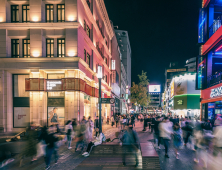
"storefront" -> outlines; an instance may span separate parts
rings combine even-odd
[[[201,119],[204,120],[208,119],[212,119],[218,114],[222,114],[222,83],[219,84],[214,86],[207,89],[201,91]]]

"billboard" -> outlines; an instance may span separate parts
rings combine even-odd
[[[160,93],[161,92],[161,88],[160,87],[162,86],[158,85],[149,85],[149,93]]]

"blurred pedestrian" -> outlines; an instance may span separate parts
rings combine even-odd
[[[179,155],[178,150],[181,146],[182,144],[182,135],[181,137],[182,133],[182,132],[180,128],[179,123],[175,123],[173,130],[173,141],[175,150],[176,158],[177,159],[179,159]]]
[[[68,149],[69,149],[73,148],[71,147],[72,137],[72,133],[73,129],[72,125],[72,121],[69,120],[66,124],[65,129],[65,130],[67,137],[67,141]]]
[[[108,115],[107,117],[107,123],[109,126],[109,124],[110,119]]]
[[[160,149],[160,145],[161,139],[159,132],[159,125],[161,122],[161,121],[160,117],[155,118],[157,119],[154,124],[154,141],[157,149]]]
[[[160,137],[162,138],[164,144],[165,150],[165,157],[168,158],[169,158],[168,153],[169,146],[169,142],[171,139],[172,129],[172,125],[169,121],[168,117],[165,117],[163,121],[159,124]]]
[[[111,119],[111,125],[113,128],[114,122],[115,124],[114,116],[112,116]]]

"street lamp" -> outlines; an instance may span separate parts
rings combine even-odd
[[[102,129],[101,114],[101,81],[103,77],[102,72],[102,65],[101,67],[99,64],[98,69],[97,77],[99,81],[99,101],[98,99],[99,107],[99,132],[102,133]]]

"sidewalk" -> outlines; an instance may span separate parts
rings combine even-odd
[[[74,142],[72,142],[72,149],[68,150],[67,147],[68,146],[62,145],[59,149],[59,159],[57,164],[54,164],[54,155],[52,155],[51,166],[52,167],[49,169],[58,170],[64,169],[69,170],[73,169],[79,165],[82,161],[86,159],[86,158],[81,155],[80,152],[75,152],[75,147],[76,143]],[[17,159],[15,159],[15,161],[6,166],[2,168],[0,168],[2,170],[16,169],[17,170],[44,170],[45,166],[45,162],[43,156],[36,161],[30,164],[31,158],[27,158],[23,160],[23,166],[21,167],[19,167],[19,160]],[[105,134],[106,138],[114,138],[114,135],[117,130],[118,132],[118,128],[114,127],[112,129],[111,125],[104,124],[103,127],[103,133]]]

